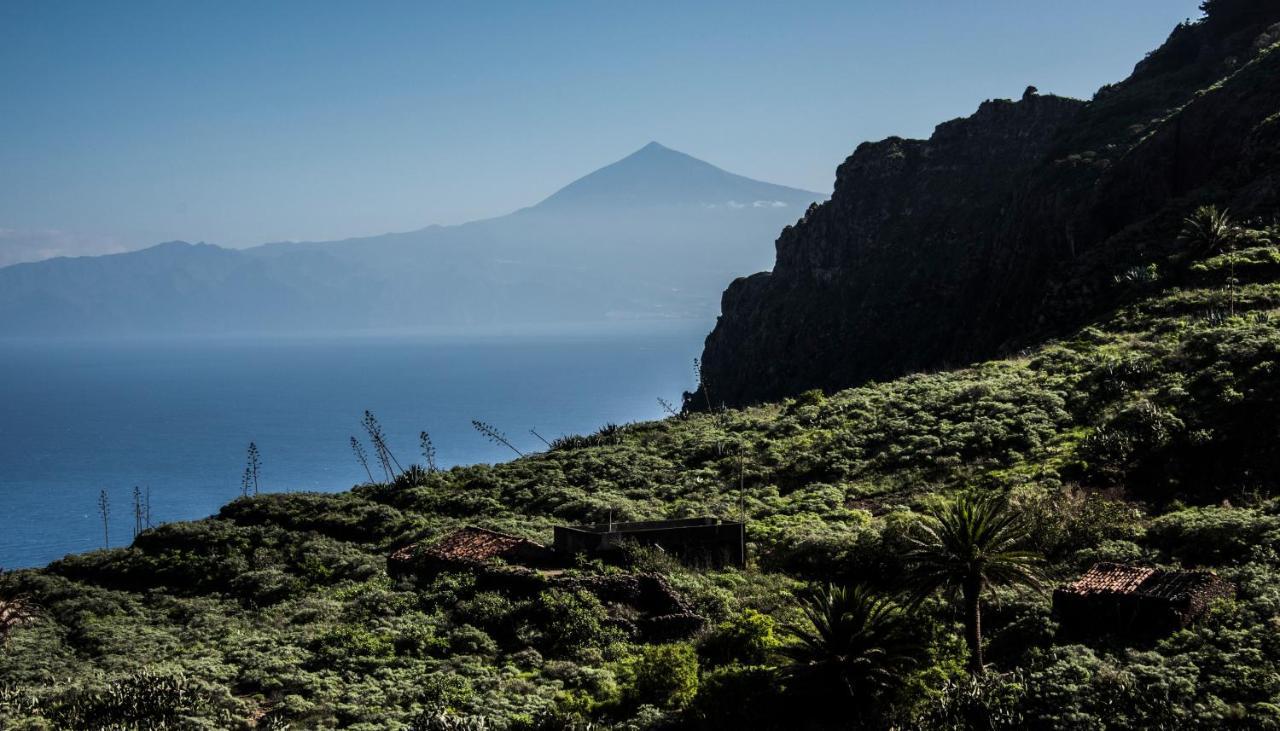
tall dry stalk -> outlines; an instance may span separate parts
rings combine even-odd
[[[375,482],[370,469],[367,455],[363,447],[359,441],[355,436],[350,436],[350,445],[355,456],[359,463],[366,472],[368,478],[369,484],[374,484]]]
[[[517,454],[518,456],[523,457],[524,453],[511,444],[504,434],[495,427],[479,420],[472,420],[473,427],[485,437],[492,442],[506,447]]]
[[[362,425],[368,434],[379,461],[383,468],[387,482],[391,482],[396,475],[404,470],[390,449],[381,426],[371,411],[366,410],[362,419]]]
[[[424,430],[419,433],[420,448],[423,455],[428,473],[435,473],[440,471],[437,462],[437,453],[433,443],[428,432]]]
[[[109,496],[107,491],[104,487],[100,492],[98,499],[98,507],[103,526],[104,534],[104,548],[109,548],[109,526],[110,504]]]

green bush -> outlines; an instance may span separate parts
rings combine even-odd
[[[667,709],[681,709],[697,695],[699,684],[699,673],[696,653],[690,644],[666,644],[640,647],[638,654],[622,662],[618,673],[624,700],[633,705],[650,705]]]
[[[788,702],[780,696],[776,673],[771,667],[731,665],[713,670],[700,679],[697,693],[686,714],[691,725],[700,729],[747,728],[764,730],[790,727],[795,721],[794,715],[787,712]]]
[[[772,618],[748,607],[718,624],[702,638],[699,644],[699,654],[712,666],[735,664],[752,666],[765,664],[780,643],[775,634],[775,622]]]
[[[1256,548],[1262,546],[1280,546],[1280,516],[1265,514],[1257,510],[1214,507],[1188,509],[1161,516],[1152,522],[1147,533],[1147,541],[1173,559],[1196,565],[1234,563],[1247,560]]]
[[[607,626],[608,614],[599,600],[593,595],[584,591],[568,591],[560,589],[551,589],[540,593],[531,609],[530,622],[541,635],[543,647],[549,654],[563,656],[583,648],[600,647],[620,638],[616,630]]]
[[[463,624],[453,629],[449,634],[448,641],[450,653],[457,655],[474,655],[491,656],[497,653],[498,648],[497,644],[484,630],[467,624]]]
[[[39,695],[0,691],[0,722],[15,722],[22,718],[44,720],[50,725],[38,724],[29,728],[120,729],[130,731],[189,728],[188,718],[203,716],[231,723],[234,706],[226,699],[219,699],[200,683],[178,673],[143,668],[134,672],[98,683],[72,686]]]
[[[313,667],[332,667],[367,670],[387,662],[393,658],[395,653],[394,638],[388,635],[374,632],[358,626],[342,625],[327,632],[312,642],[310,648],[313,655],[312,663]]]

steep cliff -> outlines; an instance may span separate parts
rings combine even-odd
[[[1206,18],[1180,26],[1121,83],[1102,88],[1090,102],[1038,94],[1030,87],[1020,101],[986,101],[973,116],[940,124],[928,140],[889,139],[863,144],[839,167],[833,197],[784,230],[777,241],[775,270],[736,280],[723,295],[721,317],[706,343],[701,367],[711,402],[738,405],[774,399],[812,388],[833,389],[910,372],[962,364],[1012,351],[1113,308],[1132,292],[1114,275],[1140,263],[1176,264],[1178,220],[1199,202],[1228,206],[1240,217],[1272,216],[1277,209],[1280,113],[1280,4],[1221,0],[1207,4]],[[699,393],[686,401],[693,407],[709,400]]]

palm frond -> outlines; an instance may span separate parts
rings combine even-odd
[[[932,512],[910,540],[913,548],[906,557],[912,566],[913,597],[918,601],[938,591],[953,592],[966,581],[978,581],[984,585],[1037,588],[1043,587],[1042,560],[1038,554],[1019,548],[1029,539],[1030,529],[1022,518],[1009,508],[1002,496],[968,491]]]
[[[892,600],[860,586],[849,588],[827,586],[804,597],[801,602],[801,612],[805,621],[782,628],[794,641],[782,648],[781,654],[791,662],[783,671],[784,678],[793,683],[815,681],[841,688],[851,696],[889,686],[903,676],[904,670],[915,662],[916,650],[914,638],[908,631],[903,610]]]

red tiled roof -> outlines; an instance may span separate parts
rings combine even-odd
[[[414,543],[403,546],[389,555],[389,560],[393,562],[405,562],[411,560],[419,544]]]
[[[1105,562],[1096,564],[1072,583],[1063,588],[1063,591],[1083,596],[1104,593],[1118,593],[1122,594],[1135,593],[1142,584],[1158,571],[1154,568],[1130,566]]]
[[[1177,600],[1181,600],[1211,589],[1222,581],[1213,574],[1206,571],[1184,571],[1180,572],[1167,572],[1154,576],[1141,587],[1141,593],[1146,596]]]
[[[479,561],[502,556],[514,548],[525,545],[540,548],[539,544],[526,539],[481,528],[469,526],[451,533],[425,550],[426,555],[440,559],[459,561]]]
[[[1172,600],[1181,600],[1202,592],[1211,590],[1222,582],[1215,574],[1205,571],[1165,571],[1160,569],[1103,562],[1095,565],[1075,581],[1059,590],[1063,592],[1080,596],[1107,594],[1124,594]]]

